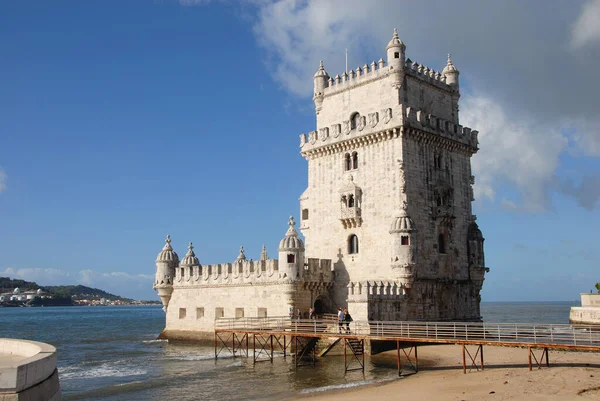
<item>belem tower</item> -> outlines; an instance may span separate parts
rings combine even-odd
[[[335,313],[338,307],[347,307],[355,320],[383,320],[480,321],[480,293],[486,271],[483,247],[484,239],[472,211],[474,177],[471,171],[470,157],[478,150],[478,132],[459,124],[459,72],[449,56],[441,73],[405,57],[406,47],[395,31],[386,48],[386,57],[333,77],[328,74],[322,62],[314,77],[315,131],[300,135],[300,153],[308,161],[308,187],[300,197],[300,218],[297,224],[291,216],[279,246],[277,259],[269,258],[264,247],[259,261],[246,260],[243,247],[234,262],[202,266],[191,245],[181,261],[172,247],[170,236],[156,260],[156,277],[154,285],[166,311],[166,327],[160,337],[172,339],[200,339],[212,336],[215,318],[285,316],[292,310],[303,317],[312,305],[318,313]]]

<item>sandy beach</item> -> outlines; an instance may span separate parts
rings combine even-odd
[[[387,383],[350,389],[338,390],[309,394],[295,398],[295,400],[327,401],[334,400],[354,401],[371,399],[376,396],[377,401],[406,399],[407,396],[414,400],[466,401],[479,400],[549,400],[553,401],[582,400],[600,400],[600,353],[586,353],[555,351],[549,351],[550,368],[537,369],[534,361],[534,370],[528,371],[528,350],[518,348],[484,347],[485,370],[463,372],[461,346],[450,346],[431,346],[419,348],[419,372]],[[389,352],[374,358],[381,363],[395,363],[395,352]]]

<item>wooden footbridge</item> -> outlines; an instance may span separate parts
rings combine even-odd
[[[296,366],[309,362],[314,365],[319,341],[326,339],[327,343],[320,355],[326,354],[333,346],[342,341],[344,348],[345,372],[353,370],[364,370],[365,341],[381,341],[394,342],[397,353],[398,374],[418,371],[418,346],[437,344],[453,344],[462,346],[463,371],[484,369],[484,346],[520,347],[528,349],[528,363],[530,371],[534,365],[538,368],[550,365],[548,350],[600,351],[600,326],[503,323],[417,322],[399,321],[356,321],[340,326],[333,316],[323,319],[304,319],[292,320],[288,317],[244,318],[220,318],[215,320],[214,346],[216,359],[223,352],[228,351],[235,356],[253,357],[253,362],[273,361],[274,353],[283,353],[284,359],[288,354],[294,358]]]

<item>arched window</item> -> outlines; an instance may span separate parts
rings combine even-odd
[[[351,155],[347,153],[346,155],[345,153],[344,166],[345,171],[348,171],[352,169],[352,162]]]
[[[347,200],[347,198],[344,194],[341,198],[342,205],[345,207],[349,206],[348,205]]]
[[[348,207],[353,207],[355,206],[355,202],[354,197],[353,195],[349,195],[348,200]]]
[[[355,112],[357,113],[353,113],[350,120],[351,125],[351,129],[355,129],[358,127],[359,123],[360,116],[359,113]]]
[[[352,234],[348,239],[348,253],[351,254],[357,254],[359,250],[359,247],[358,238],[356,235]]]
[[[446,253],[446,249],[445,238],[444,234],[439,234],[438,239],[438,251],[440,254],[444,254]]]
[[[357,169],[358,167],[358,156],[357,152],[353,152],[352,157],[352,167],[353,169]]]

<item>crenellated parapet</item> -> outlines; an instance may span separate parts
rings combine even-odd
[[[440,147],[444,147],[453,150],[463,151],[472,154],[476,153],[478,149],[478,131],[472,129],[440,118],[432,114],[428,114],[421,110],[418,110],[411,107],[406,107],[404,111],[404,124],[406,128],[404,132],[409,135],[422,142],[437,143]]]
[[[356,118],[357,124],[354,126],[350,119],[338,122],[327,127],[320,128],[318,131],[313,131],[306,134],[300,134],[300,146],[302,155],[307,158],[324,152],[329,154],[348,150],[389,139],[398,136],[399,130],[396,128],[402,124],[402,112],[401,106],[392,107],[382,109],[377,112],[365,113],[365,115],[360,114],[360,110]]]
[[[324,259],[308,258],[304,266],[304,270],[302,273],[302,281],[305,283],[325,283],[333,285],[333,281],[334,277],[333,271],[331,267],[331,259]]]
[[[269,259],[256,261],[241,260],[231,263],[216,264],[200,266],[180,267],[175,272],[174,286],[205,285],[259,283],[279,281],[279,271],[278,260]]]
[[[325,97],[362,85],[384,78],[390,73],[390,69],[385,64],[385,60],[381,59],[377,62],[374,61],[370,64],[366,64],[362,67],[358,66],[355,70],[351,70],[348,72],[343,72],[340,76],[339,74],[334,77],[329,77],[327,83],[327,87],[324,88],[323,94]]]
[[[300,277],[296,279],[283,275],[279,268],[279,261],[275,259],[259,260],[255,261],[249,260],[242,260],[231,263],[216,264],[200,266],[180,267],[176,269],[173,287],[221,285],[229,284],[234,285],[249,284],[272,283],[313,282],[332,282],[333,276],[330,259],[321,259],[309,258],[305,264]]]
[[[446,76],[440,72],[426,66],[417,62],[413,62],[409,59],[406,60],[404,71],[410,76],[434,86],[439,89],[452,92],[453,88],[446,83]]]
[[[398,301],[406,298],[406,288],[400,284],[394,281],[383,281],[376,280],[372,281],[349,282],[347,286],[348,290],[348,302],[365,302],[373,300],[394,300]]]

